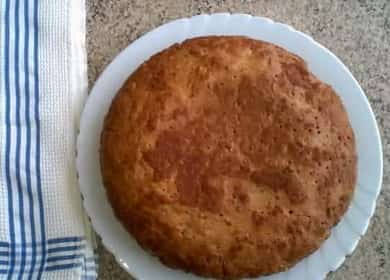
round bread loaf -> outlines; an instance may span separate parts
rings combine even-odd
[[[174,45],[150,58],[133,73],[116,96],[106,117],[101,139],[101,170],[107,194],[117,217],[143,248],[157,256],[164,264],[203,276],[230,279],[270,274],[287,269],[318,248],[347,209],[355,187],[357,159],[353,132],[341,101],[330,86],[322,82],[309,72],[305,63],[302,59],[275,45],[243,37],[214,36],[191,39]]]

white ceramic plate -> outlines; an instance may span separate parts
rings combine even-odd
[[[82,116],[77,146],[78,150],[77,165],[81,190],[84,197],[84,204],[96,232],[100,235],[105,246],[114,254],[118,261],[127,271],[138,279],[153,280],[200,279],[199,277],[166,267],[139,247],[135,241],[125,230],[115,217],[105,194],[100,172],[99,157],[99,142],[104,117],[115,94],[129,75],[143,62],[151,56],[175,43],[180,42],[188,38],[209,35],[242,35],[274,43],[304,58],[312,72],[323,81],[331,85],[340,96],[346,108],[356,137],[358,154],[358,177],[356,191],[349,209],[342,220],[333,230],[329,238],[316,252],[304,259],[288,271],[258,279],[279,280],[291,279],[310,280],[324,279],[327,273],[336,269],[341,265],[347,255],[353,251],[361,237],[366,231],[375,208],[376,200],[380,190],[382,177],[382,152],[380,138],[376,122],[368,101],[360,86],[345,66],[335,55],[308,36],[284,24],[276,23],[269,19],[241,14],[211,14],[177,20],[161,26],[143,36],[131,44],[113,60],[97,81],[88,99]]]

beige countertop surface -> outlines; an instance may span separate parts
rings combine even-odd
[[[339,280],[343,279],[354,280],[390,280],[390,172],[389,168],[390,158],[390,0],[315,1],[311,0],[293,1],[273,0],[275,1],[212,0],[208,1],[166,0],[155,1],[151,0],[87,0],[87,31],[89,79],[91,85],[112,59],[124,48],[146,32],[168,21],[203,13],[224,12],[238,12],[267,17],[290,25],[310,35],[333,52],[346,64],[365,91],[374,110],[381,132],[384,154],[384,179],[375,214],[371,221],[368,231],[362,238],[357,248],[338,270],[329,274],[327,279]],[[113,256],[99,243],[99,279],[134,279],[116,263]]]

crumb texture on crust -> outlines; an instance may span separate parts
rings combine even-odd
[[[222,37],[193,38],[162,51],[140,66],[130,77],[114,99],[105,121],[101,139],[101,161],[103,180],[111,203],[116,215],[141,245],[157,256],[167,265],[205,276],[227,279],[258,276],[285,270],[318,248],[347,209],[354,190],[357,162],[354,137],[347,115],[339,98],[330,86],[323,83],[310,73],[302,59],[273,44],[241,37]]]

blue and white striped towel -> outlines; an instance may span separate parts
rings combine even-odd
[[[96,279],[96,269],[93,248],[92,234],[82,208],[80,194],[78,190],[75,163],[75,140],[78,120],[87,89],[85,42],[85,9],[83,0],[1,0],[0,81],[0,271],[0,279]]]

